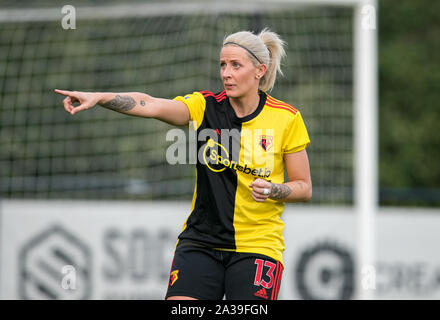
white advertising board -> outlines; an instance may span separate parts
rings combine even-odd
[[[140,202],[50,201],[1,201],[1,224],[0,299],[164,299],[176,239],[191,207],[190,202]],[[286,248],[284,256],[285,267],[279,299],[356,299],[354,279],[356,264],[356,217],[351,208],[323,207],[288,205],[283,215],[286,226],[284,233]],[[380,209],[377,220],[377,260],[372,273],[366,273],[366,286],[373,291],[375,299],[440,299],[440,255],[436,252],[440,238],[440,210],[402,209]]]
[[[43,299],[47,298],[74,299],[164,299],[176,238],[189,212],[190,204],[183,203],[93,202],[78,202],[14,201],[2,203],[1,242],[1,298],[6,299]],[[62,268],[67,265],[76,265],[76,286],[75,290],[63,288],[62,281],[70,273],[62,273]]]

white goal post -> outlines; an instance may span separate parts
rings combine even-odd
[[[98,19],[125,19],[131,17],[159,17],[165,15],[184,15],[222,13],[258,13],[270,11],[277,11],[294,6],[303,7],[312,7],[316,5],[334,7],[347,7],[353,9],[353,153],[353,201],[358,217],[358,224],[357,228],[358,242],[356,246],[358,250],[356,283],[357,299],[370,299],[374,297],[374,288],[367,288],[366,275],[361,273],[366,267],[375,265],[376,249],[376,220],[375,216],[378,210],[378,139],[377,110],[378,106],[377,79],[377,31],[376,22],[377,0],[281,0],[270,1],[256,0],[249,0],[237,1],[221,0],[219,1],[187,1],[144,3],[89,7],[77,7],[75,16],[78,21]],[[24,23],[44,21],[61,21],[63,15],[60,8],[1,9],[0,13],[0,23]]]

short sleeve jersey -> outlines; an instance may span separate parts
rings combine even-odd
[[[215,94],[209,91],[201,91],[174,98],[186,104],[190,113],[190,127],[196,131],[197,147],[196,181],[190,213],[179,236],[179,241],[188,240],[216,249],[263,254],[282,262],[284,247],[283,231],[284,227],[281,217],[285,203],[267,198],[266,202],[257,202],[252,198],[250,185],[253,180],[260,178],[276,183],[284,183],[284,154],[301,151],[306,148],[310,142],[306,128],[300,113],[296,108],[272,97],[264,92],[260,92],[260,101],[256,111],[244,117],[238,117],[231,105],[225,91]]]

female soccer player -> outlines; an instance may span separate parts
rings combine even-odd
[[[224,91],[216,94],[209,91],[201,91],[177,97],[172,100],[156,98],[143,93],[97,93],[54,90],[67,97],[63,100],[65,110],[71,114],[91,108],[97,104],[112,110],[131,115],[157,119],[175,125],[190,125],[198,134],[198,161],[196,167],[197,176],[191,211],[179,236],[172,265],[166,298],[171,299],[239,299],[277,299],[283,270],[282,257],[284,247],[282,214],[285,202],[307,201],[311,198],[312,188],[308,158],[305,149],[310,142],[304,123],[298,110],[292,106],[274,98],[267,93],[274,85],[281,60],[285,54],[284,43],[277,34],[266,29],[257,35],[246,31],[237,32],[226,37],[221,48],[219,64]],[[288,181],[284,182],[284,169],[288,173]]]

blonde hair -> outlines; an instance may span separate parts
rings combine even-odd
[[[265,64],[267,68],[265,75],[260,80],[259,89],[263,91],[269,91],[273,88],[276,79],[277,73],[283,74],[281,70],[281,61],[286,55],[284,48],[285,42],[276,33],[271,31],[267,28],[265,28],[257,35],[249,31],[242,31],[231,34],[225,37],[222,45],[236,45],[242,47],[248,51],[248,56],[256,68],[260,64]]]

